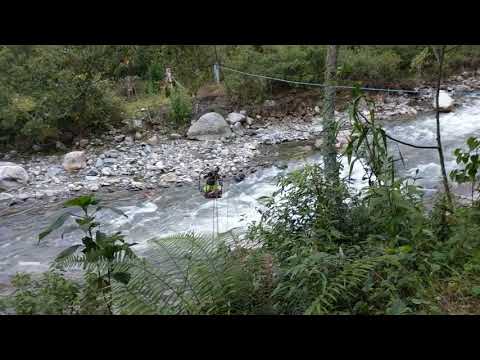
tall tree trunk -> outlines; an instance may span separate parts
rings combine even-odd
[[[452,199],[446,170],[441,137],[440,119],[439,96],[441,84],[443,73],[443,69],[445,53],[446,45],[443,45],[437,49],[435,47],[433,48],[439,65],[438,69],[436,89],[436,97],[435,101],[436,107],[436,137],[438,148],[439,157],[443,182],[444,188],[448,203],[451,208],[452,204]]]
[[[339,165],[337,161],[337,151],[336,147],[337,127],[335,120],[335,97],[336,91],[334,86],[336,85],[336,74],[338,45],[329,45],[327,49],[325,73],[325,81],[326,85],[325,89],[323,109],[324,139],[323,143],[324,151],[324,158],[326,178],[330,183],[339,184]]]

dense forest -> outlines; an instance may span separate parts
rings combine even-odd
[[[250,223],[245,233],[230,231],[214,236],[189,232],[151,239],[148,259],[137,254],[135,241],[121,232],[105,233],[100,215],[103,210],[127,218],[123,210],[108,206],[95,193],[78,196],[64,202],[65,212],[35,239],[42,245],[70,230],[66,224],[70,220],[80,233],[77,243],[61,251],[44,274],[19,273],[11,279],[12,293],[0,298],[0,311],[21,314],[53,314],[274,315],[333,315],[478,314],[480,310],[480,205],[478,193],[480,139],[472,136],[454,152],[456,168],[446,171],[440,124],[440,98],[442,83],[447,77],[469,71],[475,74],[480,61],[480,46],[379,45],[375,46],[273,45],[237,46],[233,45],[77,46],[0,46],[0,147],[28,152],[58,141],[68,145],[82,138],[104,132],[136,117],[143,107],[162,114],[166,129],[183,132],[195,116],[194,105],[202,93],[221,90],[232,104],[263,106],[265,100],[303,86],[228,72],[228,68],[239,71],[300,82],[321,83],[328,87],[317,92],[324,124],[320,148],[324,161],[302,167],[278,178],[275,192],[264,199],[260,220]],[[398,164],[405,161],[395,145],[398,140],[388,134],[376,118],[375,102],[359,89],[345,90],[349,98],[343,99],[349,119],[350,133],[346,146],[336,147],[338,132],[334,85],[411,89],[423,86],[431,87],[438,136],[431,145],[400,143],[424,151],[423,147],[432,150],[441,169],[438,191],[427,199],[418,177],[399,174]],[[362,163],[365,185],[360,189],[352,188],[349,176],[342,176],[342,169],[351,174],[356,163]],[[214,81],[213,64],[224,65],[219,84]],[[454,184],[468,188],[468,196],[460,196],[453,191]],[[165,69],[171,69],[176,86],[170,87]],[[78,276],[69,276],[73,269]]]

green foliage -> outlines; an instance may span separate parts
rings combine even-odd
[[[53,142],[66,134],[81,134],[87,131],[104,131],[110,124],[120,120],[120,104],[111,92],[109,82],[102,77],[101,58],[106,54],[104,47],[86,46],[81,47],[67,46],[32,46],[28,50],[12,46],[5,46],[0,49],[0,81],[2,85],[0,92],[0,132],[6,142],[16,140],[25,144]]]
[[[464,167],[461,169],[454,169],[450,174],[451,179],[459,183],[471,183],[471,192],[472,202],[474,199],[474,193],[477,189],[478,183],[478,171],[480,167],[480,159],[479,155],[480,149],[480,140],[473,137],[471,137],[467,140],[468,150],[464,152],[461,148],[455,149],[454,154],[456,156],[456,160],[457,164],[462,164]]]
[[[80,288],[78,284],[70,280],[65,279],[61,273],[55,272],[47,272],[42,275],[40,279],[33,279],[31,275],[26,273],[19,273],[14,276],[11,281],[12,285],[15,289],[14,293],[4,299],[4,308],[11,309],[18,315],[31,315],[35,314],[46,315],[76,314],[78,308],[80,296]]]
[[[72,212],[67,212],[61,215],[55,222],[39,235],[39,242],[53,231],[63,226],[67,219],[73,217],[76,224],[72,229],[79,228],[84,234],[81,244],[75,244],[61,252],[55,260],[54,267],[64,270],[81,266],[86,273],[87,284],[96,284],[98,292],[103,294],[107,307],[111,313],[111,295],[112,280],[122,283],[128,283],[131,275],[123,271],[115,271],[115,265],[136,257],[131,248],[136,243],[127,243],[121,233],[107,234],[95,229],[100,225],[96,220],[96,214],[102,210],[109,210],[121,216],[126,216],[121,210],[103,205],[98,206],[100,201],[91,195],[85,195],[70,200],[64,203],[64,207],[79,207],[84,215],[77,215]],[[96,206],[93,212],[89,212],[89,207]],[[76,255],[79,251],[82,254]]]
[[[178,126],[182,126],[189,123],[191,119],[193,109],[192,104],[192,99],[185,90],[180,86],[176,86],[172,92],[169,97],[169,120]]]
[[[114,301],[119,312],[123,314],[249,314],[268,312],[268,299],[265,299],[265,290],[271,286],[271,269],[262,266],[265,262],[260,252],[251,251],[231,251],[226,242],[231,240],[231,235],[225,235],[223,239],[216,240],[192,234],[184,234],[152,241],[151,261],[140,260],[119,265],[119,269],[130,272],[132,276],[128,283],[116,283],[113,287]]]

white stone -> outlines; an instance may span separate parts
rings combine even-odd
[[[86,160],[86,156],[84,151],[75,151],[73,152],[68,153],[64,156],[63,165],[64,169],[68,171],[77,171],[87,166]]]
[[[3,189],[7,190],[20,187],[27,184],[29,180],[29,176],[26,170],[22,166],[14,164],[15,163],[0,162],[0,189]]]
[[[439,110],[443,112],[449,112],[453,110],[454,104],[454,100],[446,91],[442,90],[440,90],[439,95]],[[436,96],[434,93],[433,100],[433,106],[435,110],[436,108]]]

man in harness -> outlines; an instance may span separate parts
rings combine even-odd
[[[206,198],[220,198],[222,195],[222,191],[223,181],[219,173],[219,167],[217,166],[214,170],[207,173],[203,178],[207,180],[203,190]]]

